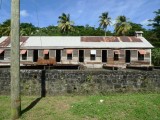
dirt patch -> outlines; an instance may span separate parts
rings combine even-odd
[[[58,111],[65,111],[70,109],[70,105],[63,101],[58,101],[60,102],[57,101],[55,105],[55,110]]]

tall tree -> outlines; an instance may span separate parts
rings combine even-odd
[[[117,35],[126,35],[126,34],[132,27],[129,22],[125,16],[118,16],[116,20],[115,27],[115,31]]]
[[[100,28],[102,28],[105,32],[105,37],[106,35],[107,26],[111,24],[111,19],[108,15],[108,12],[104,12],[104,14],[103,12],[101,16],[99,16],[100,20],[99,19],[100,25],[99,23]]]
[[[157,38],[160,40],[160,9],[159,9],[153,13],[155,13],[157,15],[151,20],[148,21],[152,22],[148,25],[151,26],[153,27],[153,30]]]
[[[130,25],[133,27],[129,30],[128,31],[126,34],[128,36],[134,36],[135,35],[135,31],[141,31],[145,32],[147,30],[143,28],[141,24],[137,24],[137,23],[130,22]]]
[[[74,22],[70,20],[70,15],[68,14],[62,13],[62,15],[57,18],[59,18],[58,23],[58,27],[62,33],[66,33],[67,34],[72,31],[73,31],[73,26]]]
[[[0,26],[0,34],[3,36],[9,36],[11,31],[11,21],[12,20],[8,19],[7,20],[3,22]]]

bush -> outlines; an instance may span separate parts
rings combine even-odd
[[[152,51],[152,63],[156,66],[160,66],[160,48],[154,48]]]

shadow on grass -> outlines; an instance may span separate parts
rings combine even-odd
[[[23,110],[21,111],[21,115],[32,109],[35,105],[36,107],[36,105],[42,98],[46,96],[46,92],[45,83],[45,70],[42,70],[41,81],[41,97],[40,97],[36,99],[32,102],[31,101],[30,105]]]
[[[41,97],[36,99],[30,104],[30,105],[23,110],[21,111],[21,115],[30,110],[35,106],[36,106],[36,104],[43,98]]]

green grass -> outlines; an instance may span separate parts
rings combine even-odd
[[[20,119],[21,120],[160,120],[160,94],[120,94],[104,96],[99,95],[91,96],[61,96],[47,97],[40,99],[38,103],[31,109],[23,113]],[[0,120],[9,120],[10,118],[10,97],[8,96],[0,96]],[[33,102],[37,97],[33,96],[22,96],[22,110],[23,110]],[[100,100],[105,100],[101,103]]]

